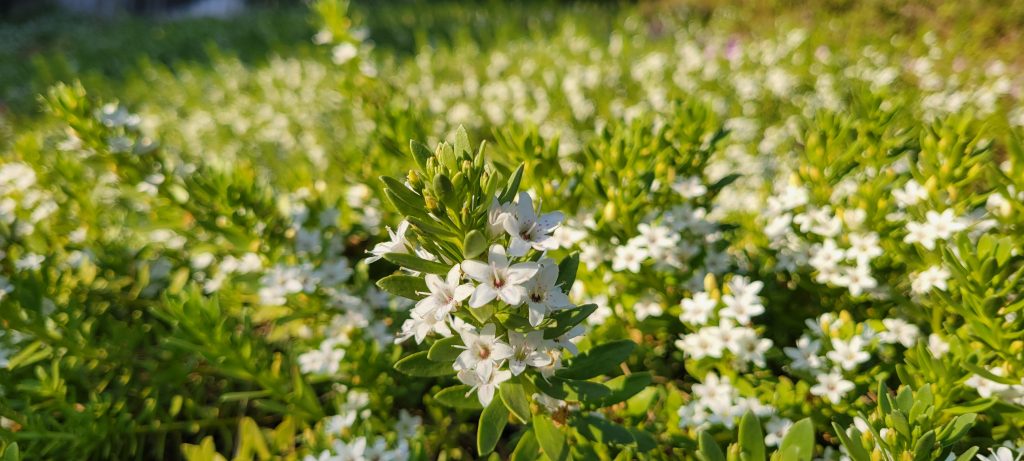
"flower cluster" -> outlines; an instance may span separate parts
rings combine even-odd
[[[773,343],[770,339],[764,338],[751,326],[752,318],[765,313],[765,308],[758,294],[763,287],[763,283],[758,281],[752,282],[744,276],[733,276],[727,280],[725,294],[702,292],[697,292],[680,302],[682,311],[678,319],[684,324],[694,329],[692,333],[685,334],[675,342],[676,347],[695,360],[707,358],[728,361],[739,369],[745,369],[751,363],[759,367],[765,367],[765,353],[771,348]]]

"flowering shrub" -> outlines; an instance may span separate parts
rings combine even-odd
[[[813,5],[763,16],[725,6],[553,4],[491,4],[485,9],[436,2],[377,5],[321,0],[303,8],[250,12],[226,32],[220,22],[116,20],[101,33],[61,17],[1,26],[5,36],[54,37],[55,49],[14,44],[13,64],[0,70],[0,151],[0,458],[5,459],[231,459],[359,460],[496,459],[807,460],[1010,460],[1020,458],[1024,432],[1024,220],[1024,83],[1014,42],[1019,6],[943,2],[955,18],[919,17],[905,25],[891,4]],[[195,34],[215,44],[201,59],[179,38]],[[980,29],[1008,35],[993,43],[966,32]],[[40,94],[38,111],[25,102]]]
[[[485,160],[483,144],[474,154],[465,130],[459,128],[453,146],[443,142],[432,152],[416,141],[410,146],[418,168],[409,171],[406,182],[382,176],[387,199],[406,217],[388,241],[375,245],[370,261],[384,257],[409,273],[385,277],[377,283],[384,291],[417,301],[402,325],[395,342],[401,343],[413,337],[418,346],[429,337],[436,337],[427,350],[407,355],[395,364],[396,370],[412,376],[428,377],[455,374],[461,384],[442,389],[434,397],[439,403],[457,408],[483,408],[478,425],[477,450],[481,456],[493,451],[510,417],[528,426],[519,438],[515,451],[526,458],[544,455],[553,460],[569,458],[567,426],[586,439],[599,443],[614,435],[615,445],[640,445],[649,450],[653,436],[577,410],[592,410],[625,402],[651,382],[649,374],[627,374],[601,385],[587,380],[615,371],[636,345],[628,340],[601,343],[581,354],[576,344],[586,331],[581,324],[597,309],[593,304],[574,306],[566,294],[575,281],[579,260],[575,253],[557,261],[548,255],[560,248],[553,234],[565,217],[560,211],[541,213],[528,192],[518,192],[524,167],[517,168],[502,186],[500,171]]]

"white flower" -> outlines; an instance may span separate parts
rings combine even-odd
[[[319,348],[301,354],[298,358],[301,371],[308,374],[335,375],[338,372],[341,360],[345,357],[345,350],[341,349],[335,349],[336,342],[331,340],[325,340],[320,344]]]
[[[508,252],[510,256],[518,257],[523,256],[532,248],[538,251],[544,251],[557,249],[558,241],[550,237],[551,233],[555,230],[564,218],[564,214],[559,211],[538,215],[534,209],[532,199],[528,193],[522,191],[513,212],[504,215],[503,227],[511,237]]]
[[[633,311],[635,316],[638,321],[642,321],[649,317],[655,317],[663,315],[663,310],[662,306],[658,300],[652,298],[650,299],[641,300],[635,303],[633,307]]]
[[[671,185],[672,189],[685,198],[690,199],[702,196],[707,192],[707,187],[702,184],[700,178],[696,177],[689,177],[676,180],[677,181]]]
[[[1018,461],[1021,459],[1021,455],[1014,455],[1013,451],[1009,448],[1004,446],[997,449],[990,449],[990,455],[984,455],[980,454],[976,455],[979,461]]]
[[[510,330],[508,333],[509,337],[509,342],[512,349],[512,354],[509,358],[509,368],[513,375],[520,375],[528,366],[539,368],[549,365],[553,359],[545,352],[545,347],[548,342],[544,340],[542,331],[532,331],[526,334]]]
[[[349,61],[358,55],[358,48],[350,42],[345,42],[335,46],[332,50],[332,59],[335,64],[342,65]]]
[[[765,445],[771,447],[778,446],[794,423],[791,420],[774,416],[765,424],[766,433],[765,440]]]
[[[577,325],[562,335],[551,341],[558,347],[561,347],[568,351],[572,355],[576,356],[579,352],[578,348],[575,342],[581,339],[586,331],[585,327],[581,325]]]
[[[928,348],[934,357],[939,358],[946,354],[950,349],[950,345],[938,335],[933,333],[928,336]]]
[[[400,439],[407,439],[415,436],[423,425],[423,421],[421,417],[410,413],[404,409],[400,409],[398,421],[395,424],[395,431]]]
[[[588,236],[587,231],[578,229],[563,225],[555,229],[551,237],[556,241],[559,248],[569,248],[575,245]]]
[[[916,275],[912,275],[911,289],[914,294],[923,294],[933,289],[938,289],[945,292],[947,288],[947,282],[951,275],[949,271],[943,267],[939,266],[932,266]]]
[[[538,327],[548,313],[560,309],[566,308],[571,306],[570,300],[560,287],[556,286],[558,274],[558,267],[553,260],[546,258],[540,262],[538,271],[535,276],[524,284],[526,291],[526,302],[529,313],[529,321],[532,327]]]
[[[907,223],[906,228],[908,233],[904,238],[903,242],[909,244],[918,243],[928,250],[933,250],[935,247],[935,243],[938,237],[931,225],[924,223],[920,223],[911,221]]]
[[[784,348],[784,352],[792,361],[790,365],[794,370],[806,370],[808,371],[817,369],[822,366],[822,359],[818,354],[821,347],[820,341],[816,340],[811,340],[808,336],[804,335],[797,340],[796,347],[788,347]]]
[[[741,291],[737,294],[727,294],[722,297],[722,301],[726,306],[719,311],[719,315],[724,318],[731,318],[742,324],[746,324],[750,323],[752,317],[762,314],[766,310],[756,295],[752,295],[747,292]]]
[[[870,354],[863,350],[864,345],[862,336],[854,336],[848,342],[834,337],[831,342],[833,350],[826,354],[827,358],[840,366],[843,370],[851,370],[855,368],[860,364],[870,359]]]
[[[45,257],[41,255],[33,253],[27,253],[15,262],[15,267],[17,271],[35,271],[40,269],[42,264],[45,260]]]
[[[845,250],[839,248],[833,239],[826,239],[823,244],[812,247],[813,256],[809,260],[809,264],[816,269],[822,272],[828,271],[830,269],[835,269],[838,265],[845,257]],[[824,280],[819,280],[819,283],[826,283],[828,279]]]
[[[928,193],[926,189],[922,187],[919,183],[912,179],[906,183],[902,189],[893,189],[892,193],[896,200],[900,208],[905,208],[917,204],[919,201],[928,199]]]
[[[539,266],[536,262],[524,262],[510,265],[503,246],[495,244],[490,249],[488,253],[488,263],[472,260],[464,261],[461,266],[464,273],[473,280],[479,282],[469,300],[469,305],[474,308],[478,308],[492,301],[496,298],[510,305],[516,306],[522,303],[527,295],[527,289],[522,285],[537,273]]]
[[[874,258],[882,254],[882,248],[878,245],[879,239],[878,234],[872,233],[867,233],[863,234],[849,234],[850,248],[846,250],[846,257],[855,259],[859,265],[865,265]]]
[[[949,239],[953,234],[967,229],[967,224],[961,219],[955,216],[952,209],[946,209],[941,214],[930,209],[926,214],[927,225],[929,225],[936,236],[940,239]]]
[[[841,274],[832,281],[837,285],[847,287],[852,296],[859,296],[867,291],[877,287],[877,282],[870,273],[870,268],[866,265],[860,265],[853,267],[845,267]]]
[[[681,322],[696,325],[703,325],[707,323],[710,315],[714,310],[717,305],[717,301],[713,299],[705,292],[699,292],[694,294],[692,298],[686,298],[681,301],[682,312],[679,317]]]
[[[845,395],[855,387],[851,381],[845,380],[841,374],[834,372],[817,375],[817,383],[809,389],[811,394],[817,396],[825,398],[834,404],[838,404]]]
[[[512,373],[507,370],[491,369],[484,373],[478,371],[464,370],[458,372],[457,377],[465,384],[471,386],[470,391],[466,394],[467,396],[475,390],[477,393],[478,399],[482,406],[486,407],[492,401],[497,388],[502,382],[506,381],[512,377]]]
[[[1009,389],[1009,385],[994,381],[979,375],[972,375],[964,384],[975,389],[981,398],[988,398],[995,394],[1003,393]],[[991,370],[993,375],[1000,376],[1003,374],[1002,369]]]
[[[366,263],[372,263],[382,258],[384,254],[391,253],[408,253],[408,242],[405,235],[409,228],[409,221],[403,220],[398,226],[397,231],[392,231],[391,227],[386,228],[391,241],[378,243],[370,252],[373,256],[366,259]]]
[[[764,283],[760,281],[750,281],[746,276],[733,276],[727,283],[733,295],[739,297],[756,297],[764,287]]]
[[[335,456],[332,461],[366,461],[367,441],[365,437],[358,437],[347,444],[339,439],[334,441],[332,445]]]
[[[717,327],[706,327],[697,332],[682,336],[682,339],[675,341],[676,347],[697,360],[706,357],[721,358],[725,345],[720,336]]]
[[[882,342],[892,344],[899,343],[908,348],[912,347],[916,342],[920,332],[918,327],[901,319],[895,318],[889,318],[881,320],[887,331],[879,332],[879,337]]]
[[[460,283],[462,278],[461,266],[457,265],[450,269],[445,279],[433,274],[427,274],[424,279],[430,292],[429,296],[417,302],[415,309],[420,315],[431,315],[438,319],[444,319],[455,310],[460,303],[470,297],[474,290],[473,285]]]
[[[616,247],[614,256],[612,269],[617,272],[628,270],[634,273],[639,273],[642,262],[649,256],[648,250],[637,245],[625,245]]]
[[[497,339],[495,335],[496,326],[492,323],[486,325],[478,331],[466,329],[459,332],[464,344],[457,347],[465,350],[457,358],[453,365],[454,369],[458,371],[476,371],[483,378],[491,375],[491,371],[498,368],[503,361],[513,355],[513,349],[507,344]]]
[[[488,211],[488,217],[487,232],[490,237],[495,237],[504,232],[504,223],[508,215],[510,215],[513,211],[514,204],[510,202],[501,205],[495,197]]]
[[[740,360],[747,362],[751,362],[760,367],[765,367],[765,359],[764,355],[771,347],[773,343],[770,339],[760,338],[754,330],[750,328],[738,328],[734,338],[728,346],[731,352]]]
[[[414,336],[418,345],[431,333],[435,333],[445,337],[451,336],[452,332],[447,323],[447,316],[438,316],[431,312],[427,312],[415,310],[410,312],[410,318],[404,321],[400,330],[394,341],[397,345],[407,340]]]

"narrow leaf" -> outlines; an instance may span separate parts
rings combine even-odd
[[[450,363],[443,363],[430,360],[427,356],[427,351],[422,351],[410,355],[398,361],[394,366],[396,370],[410,376],[421,377],[434,377],[455,374],[455,371]]]

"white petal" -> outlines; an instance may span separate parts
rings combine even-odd
[[[494,394],[495,390],[495,386],[489,384],[485,384],[480,386],[477,390],[478,394],[478,398],[482,406],[487,407],[493,399]]]
[[[531,242],[524,240],[517,235],[514,235],[510,243],[508,251],[508,255],[515,257],[520,257],[526,255],[527,253],[533,246]]]
[[[521,284],[529,280],[534,277],[539,269],[539,265],[535,262],[525,262],[512,265],[508,272],[507,281],[513,284]]]
[[[476,287],[469,299],[469,305],[474,308],[478,308],[494,300],[498,294],[491,286],[482,284]]]
[[[479,261],[471,260],[466,260],[461,265],[461,270],[470,278],[479,282],[484,282],[490,279],[492,274],[491,267],[487,264]]]
[[[500,361],[508,358],[512,356],[513,352],[512,348],[508,345],[503,343],[497,343],[492,346],[491,351],[491,359],[495,361]]]
[[[453,291],[453,299],[458,302],[461,302],[468,298],[472,294],[474,290],[474,286],[470,284],[464,284],[456,287]]]
[[[533,303],[529,303],[529,321],[532,327],[538,327],[543,320],[547,309],[545,309],[543,305]]]
[[[488,257],[489,263],[496,266],[500,268],[507,267],[508,265],[508,261],[504,247],[498,244],[495,244],[490,247]]]
[[[497,292],[498,297],[504,302],[510,305],[516,306],[522,303],[523,298],[526,296],[526,291],[523,287],[516,285],[507,285]],[[472,299],[471,304],[472,306]]]
[[[538,220],[538,225],[546,231],[549,231],[558,226],[564,219],[564,214],[558,210],[554,212],[546,213],[540,216]]]
[[[446,277],[446,283],[451,286],[458,285],[461,280],[462,276],[462,269],[460,265],[454,265],[449,271]]]
[[[427,286],[431,293],[437,294],[446,291],[447,286],[445,282],[439,276],[432,274],[427,274],[425,277],[425,281]]]

